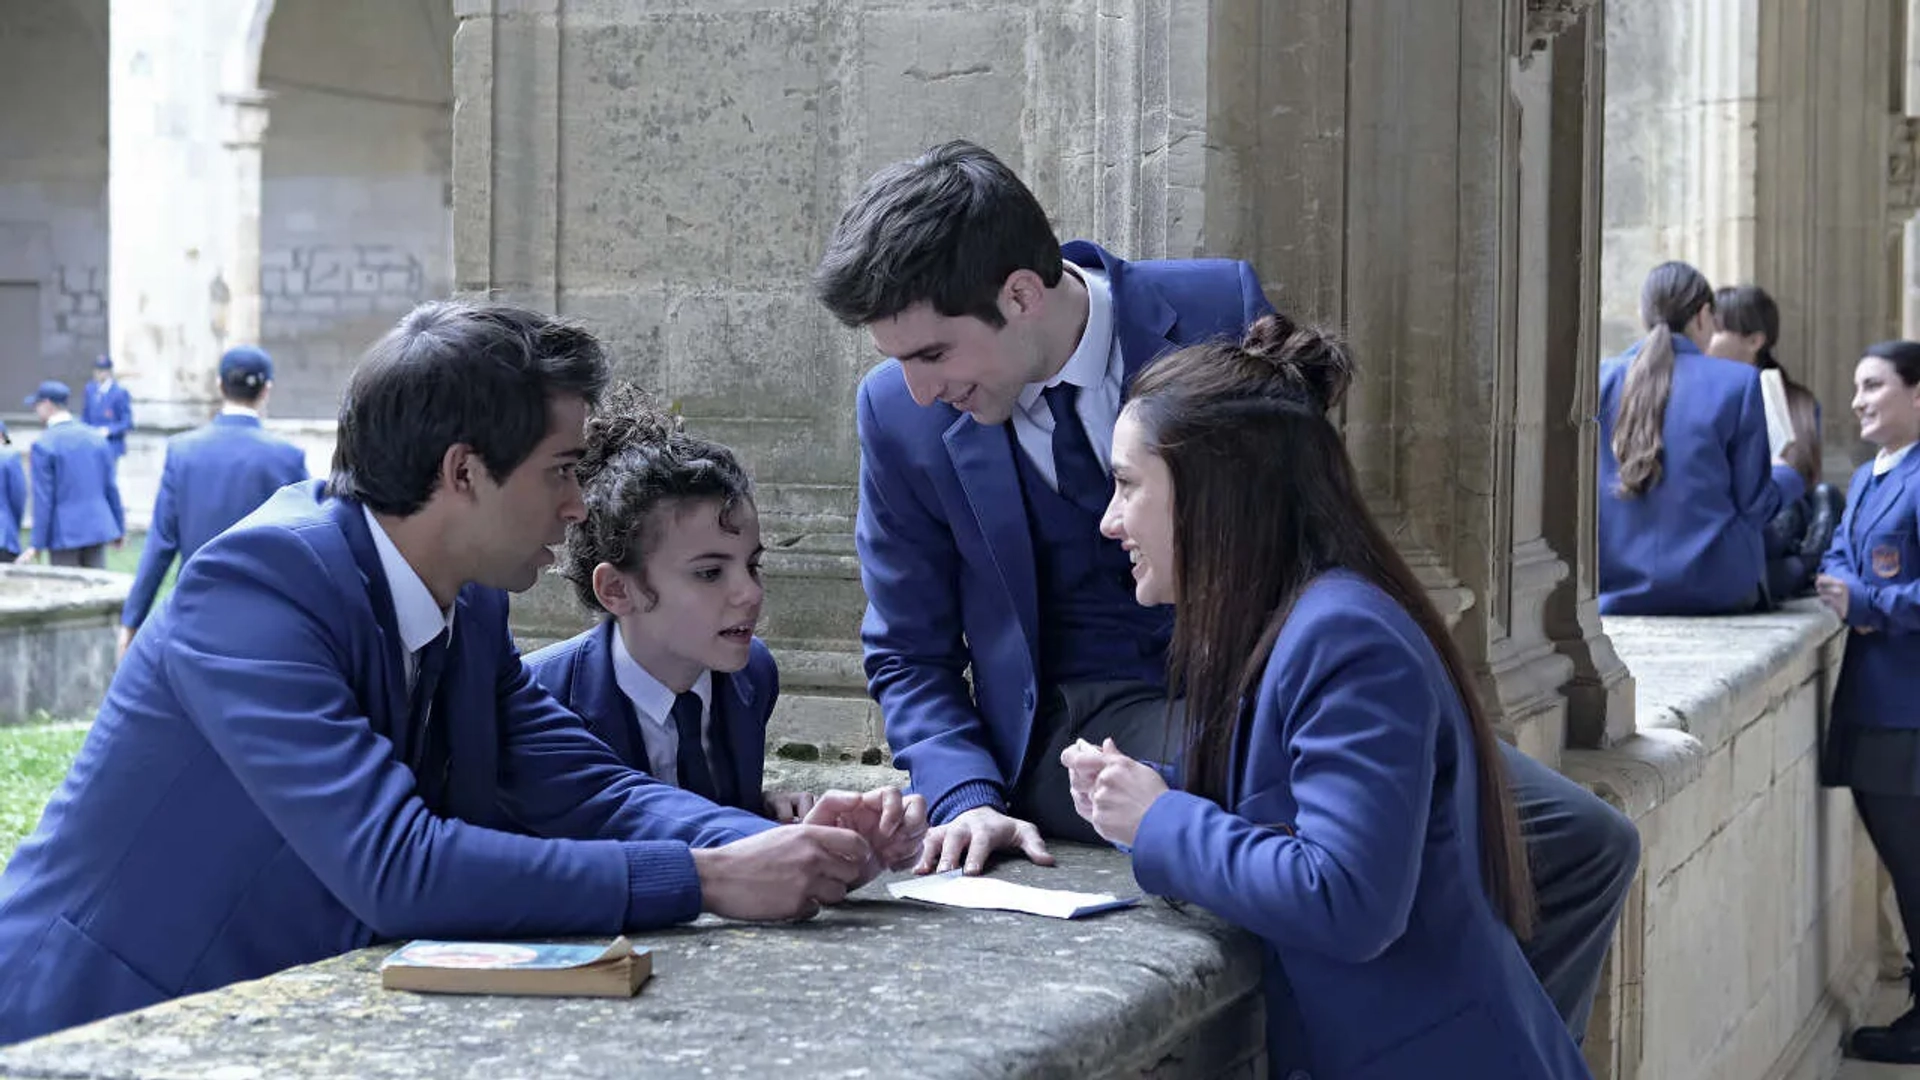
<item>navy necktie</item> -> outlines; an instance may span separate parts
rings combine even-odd
[[[409,765],[415,773],[417,783],[431,806],[435,801],[429,783],[433,750],[432,725],[432,705],[445,668],[451,631],[444,630],[418,651],[415,680],[410,698],[409,719]]]
[[[703,703],[696,693],[689,691],[677,695],[672,710],[672,717],[677,735],[676,768],[680,787],[709,799],[719,801],[703,743],[702,732]]]
[[[1045,389],[1043,393],[1054,419],[1052,446],[1058,492],[1082,508],[1097,515],[1103,513],[1111,495],[1109,477],[1096,456],[1076,409],[1076,402],[1079,386],[1062,381]]]

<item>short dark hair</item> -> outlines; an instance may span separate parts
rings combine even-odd
[[[595,406],[609,381],[608,367],[602,346],[589,332],[547,315],[502,304],[448,300],[420,304],[368,350],[353,373],[340,408],[330,490],[336,496],[355,500],[380,513],[406,517],[418,511],[435,492],[445,452],[456,443],[471,446],[497,483],[520,466],[549,432],[549,402],[561,397],[578,397]]]
[[[832,234],[813,278],[815,295],[846,326],[862,326],[893,316],[925,300],[943,317],[975,316],[996,329],[1005,323],[995,301],[1008,276],[1022,268],[1036,272],[1048,288],[1057,284],[1063,271],[1060,244],[1039,202],[1017,175],[990,152],[958,139],[932,148],[913,160],[890,165],[872,176],[850,203]]]
[[[1863,351],[1863,358],[1868,357],[1883,359],[1893,366],[1900,380],[1908,386],[1920,385],[1920,344],[1913,341],[1896,339],[1876,343],[1869,346]]]
[[[644,575],[644,561],[660,536],[657,511],[690,500],[715,502],[721,528],[731,534],[740,531],[733,512],[752,499],[751,481],[732,449],[684,431],[679,417],[661,408],[647,393],[628,383],[614,388],[606,403],[588,424],[587,449],[576,468],[587,510],[584,520],[569,525],[557,571],[573,585],[579,601],[591,611],[604,611],[591,583],[595,567],[605,561],[635,576],[651,605],[659,599]]]

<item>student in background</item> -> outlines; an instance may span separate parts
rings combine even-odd
[[[586,519],[570,525],[559,568],[584,606],[604,617],[597,627],[526,658],[535,679],[574,713],[628,765],[714,801],[785,822],[799,821],[814,804],[810,793],[762,791],[765,732],[779,689],[777,665],[765,644],[754,635],[764,595],[760,570],[764,549],[749,477],[731,449],[682,431],[680,423],[632,386],[617,389],[589,423],[586,452],[576,468],[586,507]]]
[[[0,563],[13,563],[20,553],[22,524],[26,517],[28,486],[19,450],[12,448],[10,435],[4,422],[0,422]]]
[[[1920,466],[1913,449],[1920,436],[1920,343],[1893,340],[1869,347],[1855,369],[1853,407],[1863,440],[1878,447],[1877,456],[1857,470],[1849,487],[1847,509],[1815,584],[1821,600],[1850,627],[1821,760],[1822,784],[1849,787],[1871,841],[1888,872],[1910,944],[1920,942],[1920,786],[1920,626]],[[1852,1056],[1871,1061],[1920,1065],[1920,1009],[1919,1005],[1888,1025],[1855,1029],[1848,1043]],[[1911,990],[1920,997],[1920,962],[1909,952]]]
[[[1845,496],[1820,480],[1822,472],[1821,407],[1811,391],[1791,378],[1774,355],[1780,324],[1778,306],[1762,288],[1750,285],[1719,289],[1714,296],[1715,330],[1706,351],[1711,356],[1737,360],[1761,371],[1779,371],[1787,395],[1797,467],[1807,488],[1805,497],[1786,503],[1768,522],[1763,534],[1770,596],[1776,601],[1812,593],[1815,573],[1844,511]]]
[[[151,525],[123,612],[118,651],[123,657],[135,633],[149,613],[161,583],[177,555],[183,564],[204,544],[258,507],[278,488],[309,478],[303,450],[265,431],[260,420],[271,392],[273,369],[271,358],[261,349],[243,346],[226,351],[217,370],[224,406],[209,424],[169,439]]]
[[[33,523],[29,548],[20,554],[19,562],[32,562],[42,550],[48,553],[51,565],[105,569],[105,544],[119,544],[124,536],[124,514],[116,477],[116,459],[104,436],[92,428],[77,422],[68,409],[70,390],[63,382],[45,380],[26,401],[46,427],[30,448]]]
[[[1534,897],[1499,740],[1443,619],[1364,503],[1339,431],[1325,418],[1347,389],[1352,367],[1342,345],[1272,314],[1255,322],[1242,342],[1189,347],[1156,362],[1137,379],[1113,434],[1114,494],[1100,527],[1129,554],[1137,603],[1174,606],[1176,622],[1168,669],[1185,694],[1185,791],[1170,791],[1161,773],[1115,748],[1078,743],[1062,752],[1075,808],[1107,840],[1128,847],[1142,889],[1199,905],[1260,935],[1267,980],[1269,1074],[1335,1079],[1443,1076],[1570,1080],[1589,1076],[1581,1055],[1515,939],[1531,932]]]
[[[1771,455],[1758,374],[1751,366],[1703,354],[1714,330],[1714,294],[1706,279],[1689,264],[1668,261],[1653,269],[1642,288],[1641,313],[1648,335],[1621,355],[1604,361],[1601,369],[1599,503],[1600,608],[1603,614],[1712,615],[1760,610],[1768,604],[1763,528],[1781,506],[1799,499],[1806,489],[1802,473]]]
[[[94,375],[84,389],[82,421],[100,432],[113,450],[116,462],[126,454],[126,437],[133,423],[130,393],[114,378],[112,359],[102,354],[94,363]]]

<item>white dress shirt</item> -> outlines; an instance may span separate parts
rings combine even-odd
[[[617,686],[633,706],[647,753],[650,775],[667,784],[680,786],[677,770],[678,733],[671,714],[677,695],[636,661],[625,644],[620,628],[616,623],[611,639],[612,662]],[[711,769],[710,737],[712,686],[712,672],[702,672],[691,689],[701,700],[702,751],[707,754]]]
[[[1116,336],[1110,283],[1103,270],[1069,265],[1065,272],[1078,274],[1085,284],[1089,302],[1087,322],[1079,343],[1059,373],[1044,383],[1027,383],[1019,396],[1011,420],[1020,446],[1047,484],[1058,491],[1057,473],[1052,452],[1054,416],[1042,395],[1044,389],[1065,381],[1079,387],[1075,408],[1101,469],[1109,472],[1113,432],[1121,405],[1124,365]]]
[[[397,627],[402,642],[409,697],[412,692],[417,674],[418,652],[440,634],[450,632],[453,623],[454,608],[441,609],[425,584],[399,551],[370,509],[362,507],[377,552],[393,603]]]
[[[1873,472],[1874,477],[1882,476],[1891,471],[1906,457],[1916,444],[1909,443],[1896,451],[1888,452],[1883,450],[1877,453],[1874,463]]]

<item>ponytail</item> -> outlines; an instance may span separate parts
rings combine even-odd
[[[1618,495],[1624,498],[1640,498],[1662,478],[1663,434],[1664,418],[1671,391],[1675,361],[1671,329],[1661,322],[1650,331],[1630,363],[1619,402],[1611,446],[1618,464]]]

